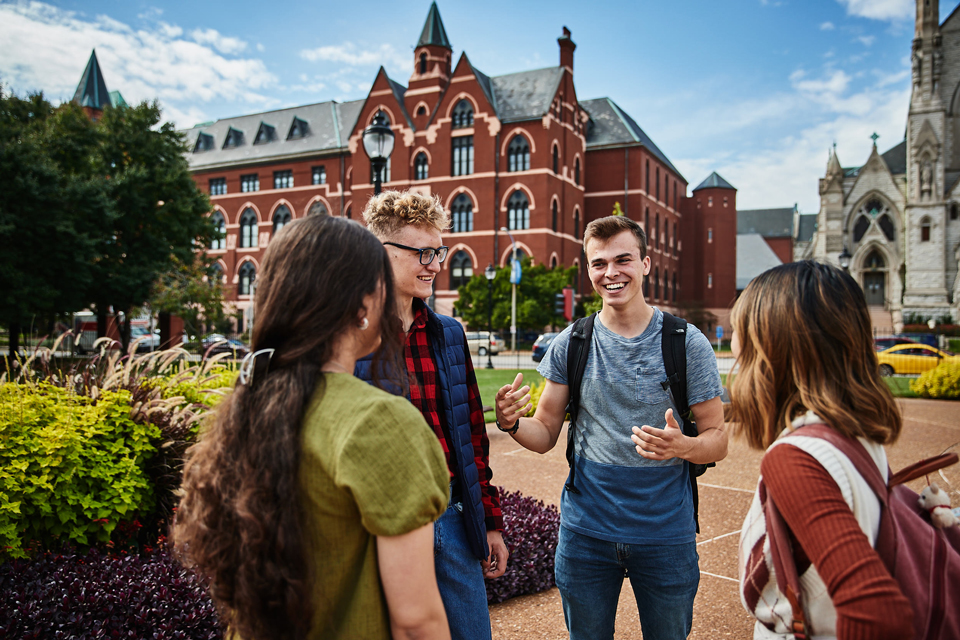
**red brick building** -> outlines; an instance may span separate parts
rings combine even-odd
[[[437,194],[452,213],[453,226],[443,237],[451,251],[436,282],[434,306],[443,313],[452,313],[458,286],[491,263],[502,268],[509,258],[510,240],[499,228],[508,227],[525,255],[550,266],[580,264],[582,230],[588,221],[612,213],[615,204],[648,230],[653,266],[645,295],[651,303],[668,307],[680,301],[710,296],[710,304],[729,305],[735,283],[735,255],[710,251],[709,242],[698,259],[682,249],[695,225],[690,218],[705,210],[684,206],[687,181],[633,119],[609,98],[579,101],[574,83],[574,43],[566,27],[559,39],[559,66],[491,77],[474,67],[465,52],[456,60],[435,2],[414,51],[411,76],[404,87],[380,68],[366,99],[343,103],[327,102],[221,120],[184,131],[191,148],[189,161],[199,186],[210,193],[215,216],[226,236],[209,249],[223,275],[228,300],[240,311],[251,306],[251,288],[264,250],[273,234],[287,221],[313,213],[357,218],[373,191],[371,165],[362,148],[361,134],[378,112],[385,114],[397,140],[385,172],[383,188]],[[713,274],[714,291],[696,284],[708,270]],[[729,277],[730,297],[724,301],[720,281]],[[591,290],[586,274],[582,273],[577,290]],[[712,260],[730,262],[730,269],[710,264]],[[736,235],[735,215],[730,233]]]

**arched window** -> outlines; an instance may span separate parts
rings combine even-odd
[[[473,211],[471,199],[465,194],[461,193],[455,198],[451,207],[452,223],[452,228],[452,233],[473,232]]]
[[[660,220],[659,211],[655,215],[655,221],[654,232],[652,240],[652,245],[654,249],[659,249],[660,224]]]
[[[313,203],[310,207],[308,211],[308,216],[319,215],[330,215],[326,207],[322,202],[318,200]]]
[[[473,127],[474,121],[474,113],[472,105],[468,99],[463,99],[458,102],[453,111],[452,118],[452,128],[456,129]]]
[[[651,241],[650,236],[650,229],[649,208],[645,207],[644,219],[644,223],[643,228],[647,237],[647,244],[649,248]]]
[[[508,146],[508,172],[524,171],[530,169],[530,148],[527,139],[521,135],[515,135]]]
[[[215,211],[211,217],[216,235],[211,243],[211,249],[215,250],[226,249],[226,224],[223,216],[219,211]]]
[[[878,251],[874,250],[868,256],[864,262],[864,269],[873,271],[883,269],[886,265],[885,261]]]
[[[252,262],[248,261],[239,268],[239,276],[238,291],[239,295],[252,295],[252,287],[256,277],[256,270]]]
[[[650,289],[649,285],[651,276],[649,274],[643,277],[643,295],[645,299],[650,300]]]
[[[241,232],[240,245],[241,248],[254,248],[258,246],[258,220],[255,212],[250,208],[246,208],[240,218],[240,228]]]
[[[665,269],[663,276],[663,298],[665,302],[670,300],[671,293],[670,286],[671,282],[669,269]]]
[[[552,229],[555,233],[558,227],[558,205],[557,200],[553,200],[552,205]]]
[[[853,239],[855,243],[859,243],[869,227],[869,219],[864,215],[859,215],[853,228]]]
[[[417,110],[416,115],[419,116],[423,116],[427,115],[427,110],[425,106],[424,105],[420,105]]]
[[[672,283],[672,301],[675,302],[677,301],[678,292],[677,279],[677,273],[675,270],[671,278],[673,278]]]
[[[655,199],[659,201],[660,199],[660,171],[658,166],[655,170]]]
[[[664,222],[664,232],[666,236],[664,246],[665,251],[669,252],[671,246],[670,225],[669,221],[665,219]]]
[[[557,145],[554,145],[552,154],[553,172],[555,173],[559,173],[559,149]]]
[[[508,227],[510,230],[529,229],[529,201],[524,191],[517,189],[511,196],[508,202]]]
[[[654,274],[653,281],[654,291],[653,296],[655,300],[660,299],[660,286],[659,271],[659,267],[654,267]]]
[[[415,170],[415,180],[426,180],[428,177],[428,160],[425,152],[421,152],[416,155],[414,166]]]
[[[289,208],[285,205],[281,204],[276,210],[273,217],[273,234],[275,234],[281,230],[284,226],[290,222],[292,218]]]
[[[650,190],[649,188],[650,178],[650,165],[649,160],[645,160],[645,178],[644,189],[649,197]]]
[[[922,219],[920,227],[921,233],[921,242],[926,242],[930,241],[931,223],[929,218],[926,217]]]
[[[574,214],[574,235],[575,239],[580,240],[580,214],[578,209]]]
[[[555,269],[558,265],[558,260],[556,255],[552,255],[550,263],[550,267],[551,269]]]
[[[212,287],[223,283],[223,271],[219,263],[213,263],[208,270],[208,284]]]
[[[345,213],[345,217],[348,219],[352,219],[352,212],[351,207],[347,207]]]
[[[426,73],[427,69],[427,55],[425,52],[420,54],[419,59],[419,72],[421,75]]]
[[[895,236],[895,231],[893,222],[890,216],[884,213],[879,219],[878,224],[888,241],[893,241]]]
[[[579,157],[575,159],[574,177],[575,175],[575,184],[579,186],[580,184],[580,172],[581,170],[580,165],[580,161]]]
[[[450,289],[455,291],[461,286],[465,285],[473,277],[472,261],[468,253],[464,250],[460,250],[451,258],[450,273]]]
[[[672,252],[674,256],[678,255],[679,238],[677,234],[677,224],[678,223],[674,222],[673,227],[673,235],[674,243]]]

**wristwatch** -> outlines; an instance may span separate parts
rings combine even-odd
[[[512,435],[516,433],[519,427],[519,417],[511,428],[506,428],[501,425],[498,419],[496,421],[496,425],[499,430],[506,433]]]

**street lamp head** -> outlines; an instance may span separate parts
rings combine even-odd
[[[848,270],[852,256],[849,252],[847,247],[845,244],[842,251],[838,257],[840,266],[845,270]]]
[[[503,232],[508,232],[508,231],[507,227],[503,226],[501,228],[500,226],[500,231]]]
[[[363,147],[370,160],[374,161],[383,160],[389,157],[392,153],[395,141],[395,135],[388,124],[382,112],[378,111],[371,125],[364,129],[362,136]]]
[[[492,264],[488,264],[484,272],[485,277],[489,281],[493,281],[496,276],[496,270]]]

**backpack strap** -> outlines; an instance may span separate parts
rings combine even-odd
[[[660,384],[672,397],[686,426],[691,411],[688,403],[686,365],[686,334],[687,322],[667,312],[662,312],[663,318],[661,337],[661,350],[667,379]],[[687,433],[688,436],[695,435]]]
[[[575,430],[579,409],[581,387],[593,331],[596,312],[587,317],[578,319],[574,324],[571,334],[567,356],[567,371],[568,377],[569,399],[566,410],[570,417],[567,435],[566,459],[570,468],[569,480],[565,486],[566,490],[576,493],[580,493],[575,486],[575,477],[576,473],[574,461],[575,447]]]
[[[788,598],[792,611],[791,632],[796,640],[804,640],[808,638],[807,627],[802,600],[802,590],[790,540],[789,529],[772,497],[764,488],[761,493],[765,495],[764,512],[767,539],[769,543],[774,572],[778,588]]]

